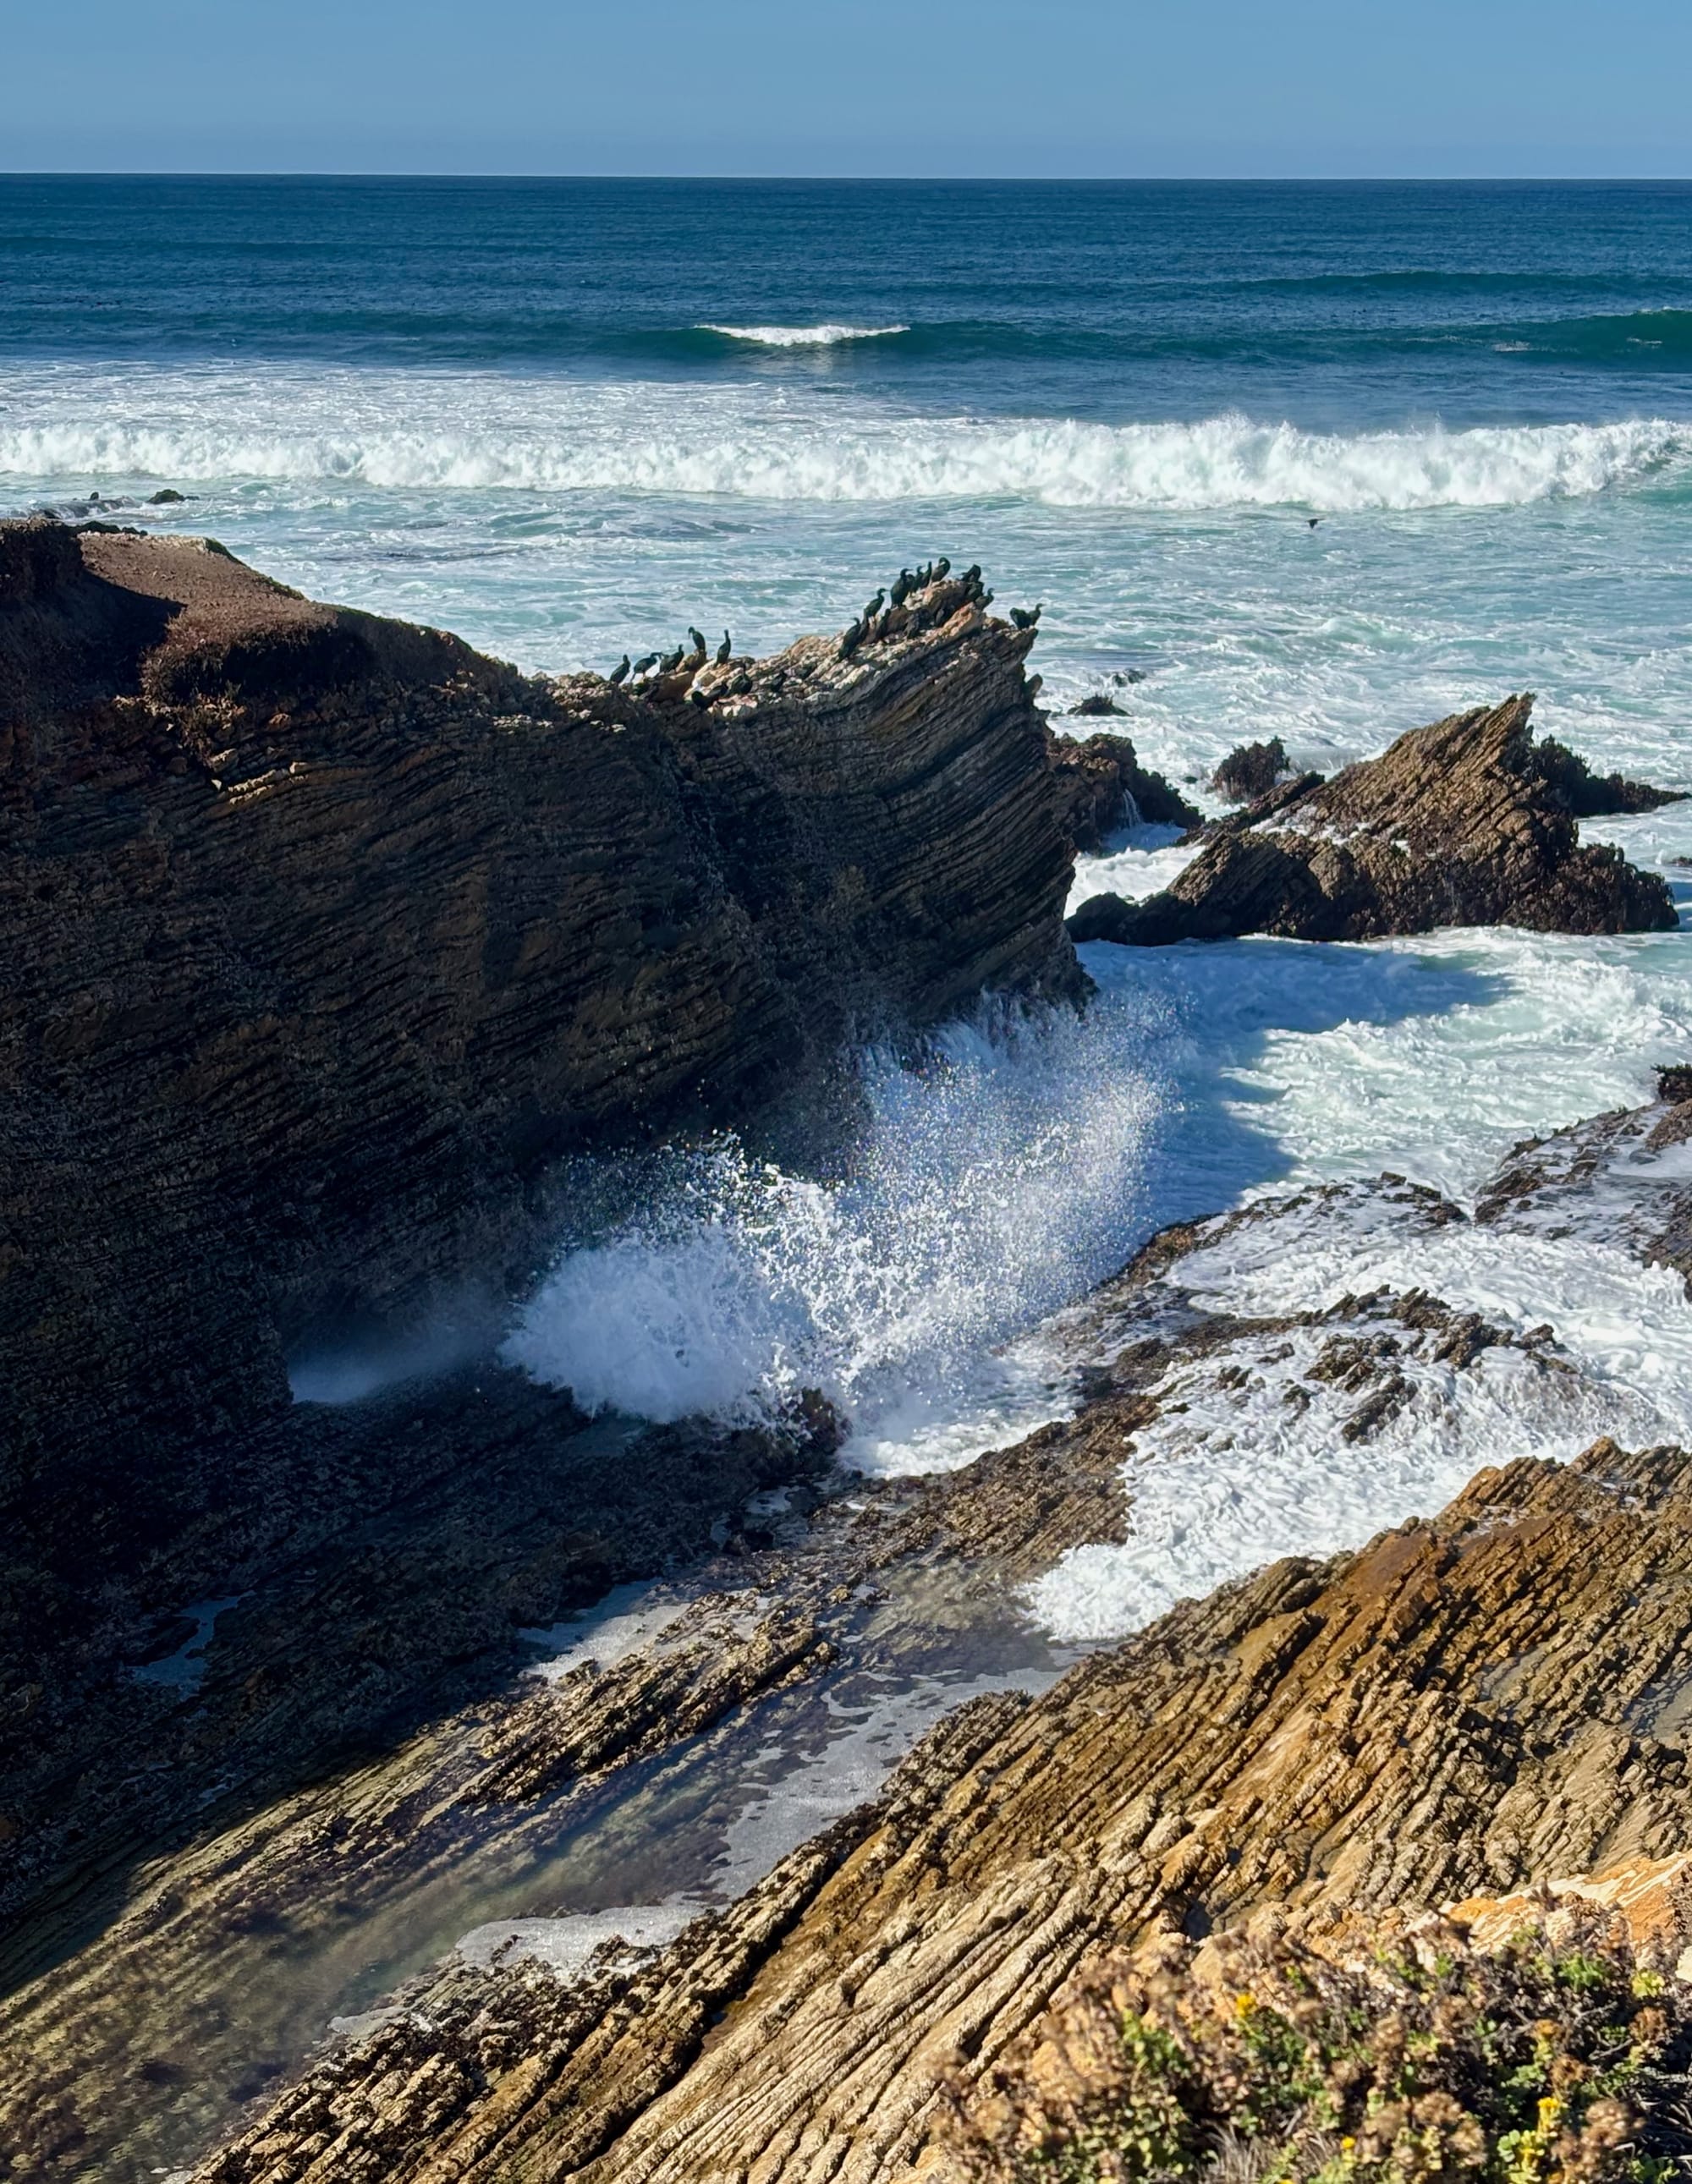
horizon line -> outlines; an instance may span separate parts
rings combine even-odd
[[[709,170],[640,171],[614,170],[340,168],[134,168],[32,167],[0,170],[0,181],[33,180],[538,181],[714,182],[777,184],[813,183],[878,185],[1085,187],[1104,187],[1131,186],[1402,187],[1405,187],[1639,186],[1672,187],[1692,184],[1692,170],[1684,175],[1582,173],[1345,175],[1303,174],[1183,174],[1064,175],[1036,174],[751,173]]]

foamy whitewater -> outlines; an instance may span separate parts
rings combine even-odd
[[[991,187],[817,185],[204,183],[190,218],[167,183],[11,178],[19,216],[1,238],[15,313],[0,320],[0,503],[204,533],[311,593],[443,626],[533,669],[593,667],[727,625],[741,650],[842,625],[896,570],[942,553],[981,562],[1002,604],[1045,603],[1036,666],[1053,714],[1104,693],[1140,754],[1197,796],[1234,743],[1279,734],[1294,764],[1329,771],[1452,709],[1532,688],[1540,724],[1606,769],[1692,786],[1692,227],[1675,186]],[[1071,1406],[1070,1368],[1041,1328],[1161,1226],[1304,1181],[1398,1171],[1466,1200],[1514,1139],[1648,1096],[1655,1062],[1692,1059],[1692,951],[1677,933],[1599,941],[1486,931],[1353,949],[1272,942],[1085,954],[1100,995],[1082,1022],[954,1026],[919,1072],[863,1056],[865,1132],[843,1181],[771,1172],[730,1142],[695,1149],[632,1217],[573,1228],[504,1339],[507,1357],[607,1418],[757,1417],[820,1387],[852,1418],[847,1460],[872,1473],[950,1466]],[[1298,1362],[1242,1357],[1242,1386],[1129,1451],[1136,1539],[1069,1558],[1032,1596],[1053,1631],[1098,1640],[1274,1553],[1337,1546],[1445,1498],[1480,1464],[1511,1453],[1567,1453],[1595,1434],[1692,1433],[1688,1309],[1672,1281],[1544,1235],[1283,1234],[1267,1259],[1218,1259],[1205,1278],[1231,1309],[1295,1310],[1376,1280],[1425,1286],[1513,1327],[1548,1321],[1581,1375],[1578,1401],[1511,1351],[1463,1376],[1419,1365],[1413,1403],[1365,1447],[1318,1409],[1290,1424],[1282,1398]],[[1588,829],[1687,889],[1692,821],[1680,808]],[[1187,854],[1144,830],[1078,874],[1075,891],[1153,892]],[[432,1329],[388,1360],[307,1361],[301,1396],[344,1400],[451,1343]]]

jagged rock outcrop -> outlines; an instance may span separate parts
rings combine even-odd
[[[1240,745],[1227,754],[1216,768],[1211,785],[1215,793],[1232,802],[1254,804],[1270,794],[1287,768],[1287,752],[1280,737]]]
[[[642,2179],[950,2176],[946,2090],[988,2078],[1074,1971],[1101,1948],[1238,1930],[1261,1913],[1343,1951],[1441,1904],[1482,1942],[1516,1911],[1510,1896],[1566,1875],[1621,1873],[1591,1900],[1628,1912],[1636,1942],[1658,1932],[1692,1829],[1684,1701],[1692,1624],[1692,1458],[1671,1446],[1631,1456],[1606,1439],[1568,1466],[1526,1458],[1482,1471],[1438,1518],[1405,1524],[1332,1561],[1287,1560],[1178,1605],[1041,1696],[978,1699],[915,1750],[880,1799],[812,1839],[730,1910],[705,1915],[662,1953],[616,1948],[564,1983],[533,1958],[488,1968],[460,1958],[398,1997],[399,2015],[327,2057],[198,2173],[219,2184],[324,2176]],[[1303,1251],[1354,1265],[1379,1240],[1444,1253],[1507,1228],[1650,1258],[1683,1188],[1678,1153],[1692,1107],[1657,1104],[1517,1148],[1472,1212],[1401,1178],[1315,1188],[1166,1232],[1064,1324],[1087,1397],[1077,1416],[968,1468],[824,1517],[815,1572],[849,1598],[915,1557],[1024,1582],[1077,1540],[1135,1543],[1140,1481],[1239,1447],[1239,1495],[1297,1496],[1277,1444],[1307,1450],[1314,1479],[1376,1452],[1386,1471],[1498,1401],[1531,1414],[1535,1444],[1578,1428],[1593,1390],[1549,1326],[1513,1330],[1421,1289],[1374,1289],[1248,1318],[1218,1312],[1220,1269],[1282,1268]],[[846,1653],[855,1641],[819,1591],[800,1591],[761,1641],[771,1662],[817,1662],[813,1633]],[[532,1770],[576,1716],[513,1713],[500,1747]],[[228,1919],[235,1869],[208,1860],[200,1949]],[[161,1875],[161,1904],[180,1927],[198,1882]],[[19,2017],[19,2036],[51,2053],[40,2013]],[[154,1943],[152,1992],[174,1992]],[[794,1583],[771,1569],[756,1581],[773,1597]],[[311,1895],[299,1869],[281,1903]]]
[[[1066,830],[1078,853],[1101,855],[1108,831],[1127,822],[1192,827],[1202,823],[1202,815],[1161,775],[1141,765],[1131,738],[1099,733],[1078,742],[1048,731],[1047,746],[1063,806]]]
[[[1309,776],[1275,791],[1239,819],[1222,824],[1170,889],[1136,904],[1104,894],[1084,903],[1069,922],[1073,938],[1152,945],[1261,933],[1306,939],[1361,939],[1465,924],[1507,923],[1538,930],[1591,933],[1672,929],[1677,918],[1666,883],[1631,866],[1615,848],[1578,844],[1576,816],[1617,805],[1592,800],[1613,793],[1561,746],[1531,737],[1531,696],[1521,696],[1404,734],[1379,758],[1349,767],[1325,783]]]
[[[444,634],[305,600],[204,543],[37,520],[0,527],[0,1524],[17,1565],[51,1564],[86,1592],[181,1524],[176,1451],[217,1448],[238,1475],[238,1440],[287,1405],[286,1356],[317,1331],[404,1323],[477,1278],[494,1289],[528,1271],[556,1156],[629,1132],[757,1117],[829,1069],[855,1033],[924,1027],[969,1006],[984,987],[1073,994],[1081,983],[1060,915],[1071,860],[1024,660],[1033,638],[988,618],[969,586],[935,582],[846,649],[809,638],[769,660],[687,661],[634,688],[525,677]]]

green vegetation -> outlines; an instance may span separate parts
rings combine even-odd
[[[1424,2184],[1434,2177],[1482,2184],[1661,2184],[1692,2172],[1692,1992],[1634,1952],[1619,1923],[1559,1911],[1545,1928],[1535,1925],[1491,1954],[1472,1951],[1452,1925],[1426,1919],[1366,1963],[1287,1941],[1223,1937],[1198,1950],[1172,1941],[1134,1958],[1114,1953],[1086,1967],[1022,2043],[978,2082],[952,2084],[948,2136],[966,2176],[990,2184]]]

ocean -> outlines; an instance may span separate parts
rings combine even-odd
[[[903,183],[12,177],[0,179],[0,508],[49,507],[201,533],[313,594],[444,626],[531,669],[566,670],[673,644],[690,623],[760,651],[844,622],[899,568],[941,554],[982,564],[1002,604],[1044,603],[1036,667],[1056,718],[1087,692],[1112,693],[1142,757],[1203,797],[1215,762],[1238,740],[1280,735],[1293,763],[1332,770],[1451,710],[1533,688],[1540,724],[1606,769],[1692,785],[1692,185]],[[1478,931],[1358,949],[1259,941],[1150,953],[1090,948],[1099,998],[1080,1025],[954,1028],[924,1073],[866,1056],[867,1135],[845,1181],[771,1174],[732,1144],[702,1148],[677,1190],[612,1233],[561,1235],[557,1264],[510,1332],[510,1357],[632,1415],[740,1414],[804,1384],[829,1387],[854,1418],[853,1460],[875,1472],[952,1463],[1064,1407],[1069,1390],[1040,1329],[1162,1223],[1298,1181],[1393,1169],[1465,1198],[1513,1139],[1650,1095],[1653,1064],[1692,1057],[1692,950],[1680,933],[1594,940]],[[1494,1435],[1326,1501],[1319,1474],[1294,1499],[1311,1548],[1436,1502],[1501,1446]],[[1688,892],[1692,805],[1590,827]],[[1644,1291],[1600,1312],[1637,1320],[1617,1375],[1680,1355],[1684,1301]],[[1145,893],[1179,854],[1153,833],[1128,837],[1077,880]],[[1471,1284],[1492,1312],[1544,1318],[1543,1267],[1517,1284],[1491,1259]],[[302,1396],[355,1393],[382,1362],[301,1360]],[[1600,1339],[1572,1268],[1565,1339]],[[1246,1567],[1263,1544],[1242,1528],[1217,1566]]]

